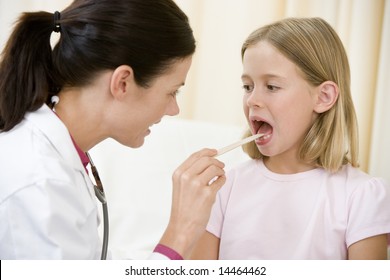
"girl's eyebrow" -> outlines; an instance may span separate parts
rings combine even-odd
[[[241,79],[246,79],[250,78],[249,75],[243,74],[241,75]]]
[[[286,80],[286,77],[285,77],[275,74],[270,73],[268,74],[261,75],[258,77],[263,78],[276,78],[284,80]],[[250,75],[244,73],[243,75],[242,73],[241,79],[249,79],[251,78]]]

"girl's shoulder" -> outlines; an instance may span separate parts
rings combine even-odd
[[[338,172],[327,174],[325,184],[324,186],[333,193],[337,194],[351,207],[370,207],[374,205],[380,206],[381,205],[389,211],[390,199],[390,186],[386,180],[382,178],[373,176],[361,170],[350,165],[344,165]]]
[[[358,168],[353,167],[349,164],[342,166],[342,168],[337,172],[328,176],[340,180],[345,183],[348,187],[353,189],[357,188],[366,187],[384,187],[389,188],[388,182],[386,182],[384,178],[378,177],[373,176],[365,172]]]

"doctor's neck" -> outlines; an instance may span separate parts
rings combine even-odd
[[[103,116],[103,111],[99,109],[98,103],[88,99],[86,95],[78,93],[78,90],[70,89],[63,89],[58,95],[52,96],[51,103],[52,101],[52,109],[65,125],[73,139],[81,149],[82,151],[86,152],[92,148],[97,144],[108,137],[102,133],[104,131],[103,127],[104,123],[102,120]]]

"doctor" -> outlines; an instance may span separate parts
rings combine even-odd
[[[88,163],[86,152],[109,136],[124,145],[134,148],[142,146],[144,139],[150,132],[149,127],[161,121],[164,115],[175,115],[179,113],[176,95],[179,89],[185,82],[195,48],[195,41],[186,16],[172,0],[76,0],[62,12],[49,13],[45,12],[25,13],[20,18],[5,47],[0,66],[0,259],[97,259],[101,257],[102,243],[98,235],[99,218],[93,185],[85,168]],[[216,193],[225,181],[223,163],[214,158],[217,151],[205,148],[189,157],[173,174],[173,197],[170,221],[150,259],[180,259],[188,256],[193,246],[204,231]],[[60,33],[60,40],[52,51],[50,44],[50,37],[53,31]],[[216,175],[218,180],[209,183]]]

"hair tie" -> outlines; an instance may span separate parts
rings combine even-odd
[[[53,95],[51,98],[51,102],[54,106],[55,105],[59,103],[59,97],[57,95]]]
[[[58,22],[60,19],[60,12],[56,11],[55,12],[53,15],[53,31],[57,33],[61,31],[61,27],[59,22]]]

